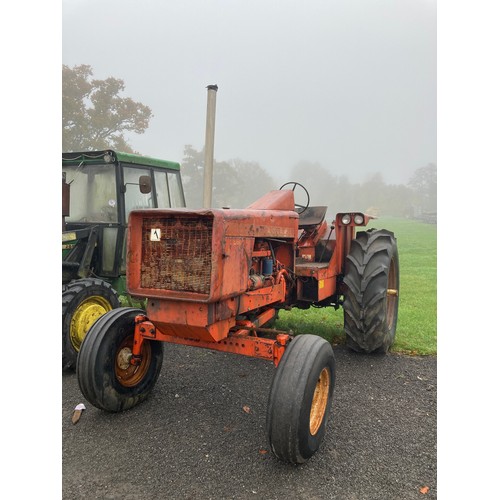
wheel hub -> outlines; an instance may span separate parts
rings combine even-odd
[[[150,343],[145,341],[142,345],[140,364],[131,364],[130,361],[132,357],[133,335],[132,335],[124,339],[116,352],[115,361],[115,374],[119,382],[126,387],[133,387],[140,383],[148,372],[152,357],[152,352]]]
[[[129,347],[125,347],[118,352],[116,363],[117,365],[120,370],[127,370],[130,366],[130,360],[132,356],[132,351]]]
[[[70,329],[70,336],[71,342],[75,350],[79,351],[84,338],[90,328],[97,319],[104,314],[112,309],[112,307],[108,300],[102,297],[94,296],[83,301],[78,307],[71,320]]]

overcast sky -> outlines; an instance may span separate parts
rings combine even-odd
[[[436,0],[251,0],[141,0],[62,0],[62,63],[71,66],[86,64],[92,66],[95,78],[117,77],[124,80],[126,95],[151,107],[154,115],[146,134],[129,136],[132,147],[145,155],[180,161],[186,144],[202,149],[205,139],[207,84],[218,84],[215,142],[215,159],[221,161],[236,158],[259,162],[276,180],[288,180],[288,171],[300,160],[316,161],[335,174],[348,174],[350,181],[360,181],[373,172],[382,172],[386,183],[406,183],[417,168],[436,161]]]

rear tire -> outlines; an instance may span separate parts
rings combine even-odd
[[[281,460],[295,464],[305,463],[319,448],[324,437],[332,400],[335,378],[335,361],[332,347],[328,342],[319,336],[303,334],[294,338],[286,350],[276,370],[269,395],[266,426],[269,443],[274,454]]]
[[[392,232],[385,230],[371,230],[358,232],[351,245],[351,251],[347,258],[344,282],[347,287],[344,299],[344,324],[347,345],[353,350],[364,353],[379,352],[386,353],[394,342],[398,315],[399,293],[399,264],[396,240]]]
[[[62,369],[74,369],[76,365],[76,359],[85,335],[96,320],[105,313],[120,306],[118,295],[110,284],[101,279],[91,278],[86,278],[71,282],[63,286],[62,297]]]
[[[118,308],[105,314],[98,319],[89,331],[82,344],[77,360],[76,372],[80,389],[84,397],[94,406],[100,409],[111,412],[118,412],[130,409],[146,399],[156,383],[161,370],[163,359],[163,344],[159,341],[143,340],[142,359],[140,365],[131,365],[128,360],[133,348],[135,321],[135,317],[140,314],[145,314],[143,310],[135,308]]]

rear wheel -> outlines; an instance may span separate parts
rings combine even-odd
[[[356,239],[352,241],[351,250],[347,258],[344,282],[347,287],[344,300],[344,324],[347,345],[353,350],[366,353],[375,352],[387,352],[394,341],[398,315],[399,293],[399,264],[396,240],[392,232],[385,230],[370,230],[357,233]]]
[[[63,287],[62,296],[62,363],[63,369],[74,369],[78,352],[85,336],[94,322],[105,313],[120,306],[118,295],[111,285],[103,280],[94,278],[86,278],[71,282]]]
[[[267,434],[271,449],[278,458],[286,462],[297,464],[306,462],[319,448],[324,437],[332,400],[335,378],[335,362],[332,347],[327,341],[318,336],[304,334],[296,337],[287,348],[277,368],[270,391],[267,414]]]
[[[160,373],[163,360],[163,344],[159,341],[144,340],[141,354],[142,358],[139,365],[130,364],[134,339],[135,317],[140,314],[144,314],[143,310],[135,308],[119,308],[106,313],[97,320],[89,331],[83,342],[78,356],[76,369],[79,386],[83,395],[91,404],[100,409],[112,412],[120,412],[131,408],[147,398],[154,386]]]

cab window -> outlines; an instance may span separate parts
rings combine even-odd
[[[158,204],[158,208],[171,208],[169,189],[168,191],[167,175],[165,171],[155,171],[155,182],[156,192]]]
[[[140,177],[144,175],[150,175],[150,169],[125,167],[123,169],[125,192],[125,214],[126,220],[128,220],[128,216],[131,210],[146,208],[154,208],[153,192],[145,193],[141,193],[140,186]]]
[[[183,194],[181,181],[181,177],[179,172],[167,172],[168,179],[169,191],[170,195],[171,207],[174,208],[185,207],[185,202]]]

